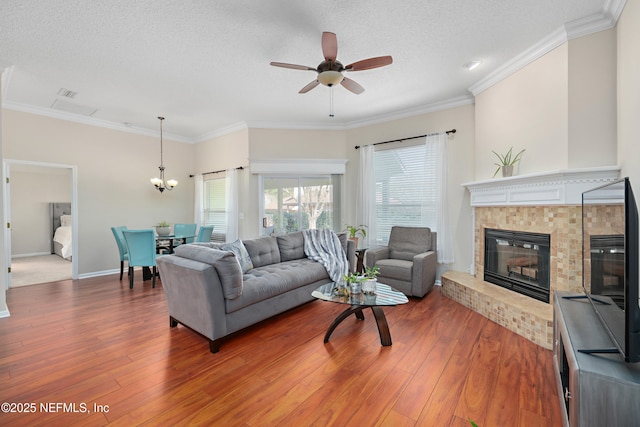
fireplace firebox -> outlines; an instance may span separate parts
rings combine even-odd
[[[490,229],[485,230],[484,280],[541,301],[550,303],[550,236],[546,234]]]

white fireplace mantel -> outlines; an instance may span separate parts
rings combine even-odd
[[[561,170],[480,181],[461,184],[471,193],[471,206],[512,206],[535,205],[580,205],[582,192],[596,187],[619,178],[620,167],[616,166]]]

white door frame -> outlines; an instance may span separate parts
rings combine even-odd
[[[6,184],[10,177],[11,165],[25,165],[50,168],[58,168],[67,169],[71,170],[72,184],[71,192],[72,196],[71,204],[72,224],[72,280],[78,280],[78,260],[79,256],[78,245],[78,205],[77,201],[78,197],[77,186],[77,166],[73,165],[7,159],[3,159],[3,174],[2,181],[5,183],[4,200],[4,221],[6,229],[4,241],[7,267],[11,265],[11,230],[8,226],[11,222],[10,189],[10,185]],[[11,283],[11,275],[8,270],[4,271],[6,287],[9,288]]]

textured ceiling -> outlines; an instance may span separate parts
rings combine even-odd
[[[215,1],[203,0],[2,0],[0,7],[0,65],[7,67],[3,96],[5,107],[27,111],[62,114],[53,105],[72,108],[105,125],[158,132],[158,114],[166,117],[163,127],[168,136],[193,142],[238,126],[346,128],[470,97],[469,88],[490,77],[515,58],[558,31],[566,33],[571,24],[609,18],[613,12],[607,8],[621,8],[625,0],[412,0],[393,2],[386,0],[253,0]],[[271,67],[270,60],[316,67],[322,61],[321,32],[332,31],[338,36],[338,59],[344,64],[375,56],[393,55],[394,64],[379,69],[347,73],[367,90],[358,96],[340,87],[333,89],[335,117],[329,118],[330,89],[321,85],[303,96],[297,92],[316,77],[315,72]],[[476,58],[483,63],[471,72],[462,65]],[[61,87],[77,93],[72,100],[58,94]]]

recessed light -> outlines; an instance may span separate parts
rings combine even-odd
[[[481,61],[479,60],[472,60],[464,65],[464,67],[468,69],[470,71],[478,67],[481,63]]]

